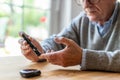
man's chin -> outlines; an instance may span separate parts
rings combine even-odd
[[[92,21],[97,22],[98,21],[97,18],[92,16],[88,16],[89,20]]]

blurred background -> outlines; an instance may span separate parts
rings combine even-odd
[[[59,33],[63,28],[70,24],[71,20],[80,13],[81,10],[82,12],[82,7],[76,3],[76,0],[0,0],[0,57],[11,56],[16,56],[21,55],[20,46],[18,43],[18,39],[20,38],[18,35],[19,31],[24,31],[39,41],[41,41],[47,38],[51,35]]]
[[[25,31],[25,32],[33,37],[39,41],[41,41],[49,37],[50,35],[59,33],[59,32],[63,27],[67,26],[74,17],[78,15],[81,10],[81,6],[76,4],[75,0],[0,0],[0,57],[11,56],[16,56],[21,55],[20,46],[18,43],[19,35],[18,36],[19,31]]]

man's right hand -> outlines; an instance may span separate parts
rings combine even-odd
[[[28,59],[32,61],[36,61],[35,62],[39,60],[40,58],[40,57],[36,55],[28,43],[22,38],[20,39],[18,40],[20,41],[18,41],[20,45],[21,51],[22,54]],[[38,41],[28,35],[27,36],[33,44],[38,50],[40,53],[43,53],[43,50]]]

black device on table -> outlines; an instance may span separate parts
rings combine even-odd
[[[34,69],[24,69],[20,71],[20,75],[25,78],[29,78],[37,76],[40,76],[41,72],[40,70]]]

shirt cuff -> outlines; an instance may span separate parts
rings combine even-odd
[[[87,50],[85,49],[83,49],[82,56],[81,66],[81,70],[86,70],[86,56]]]

